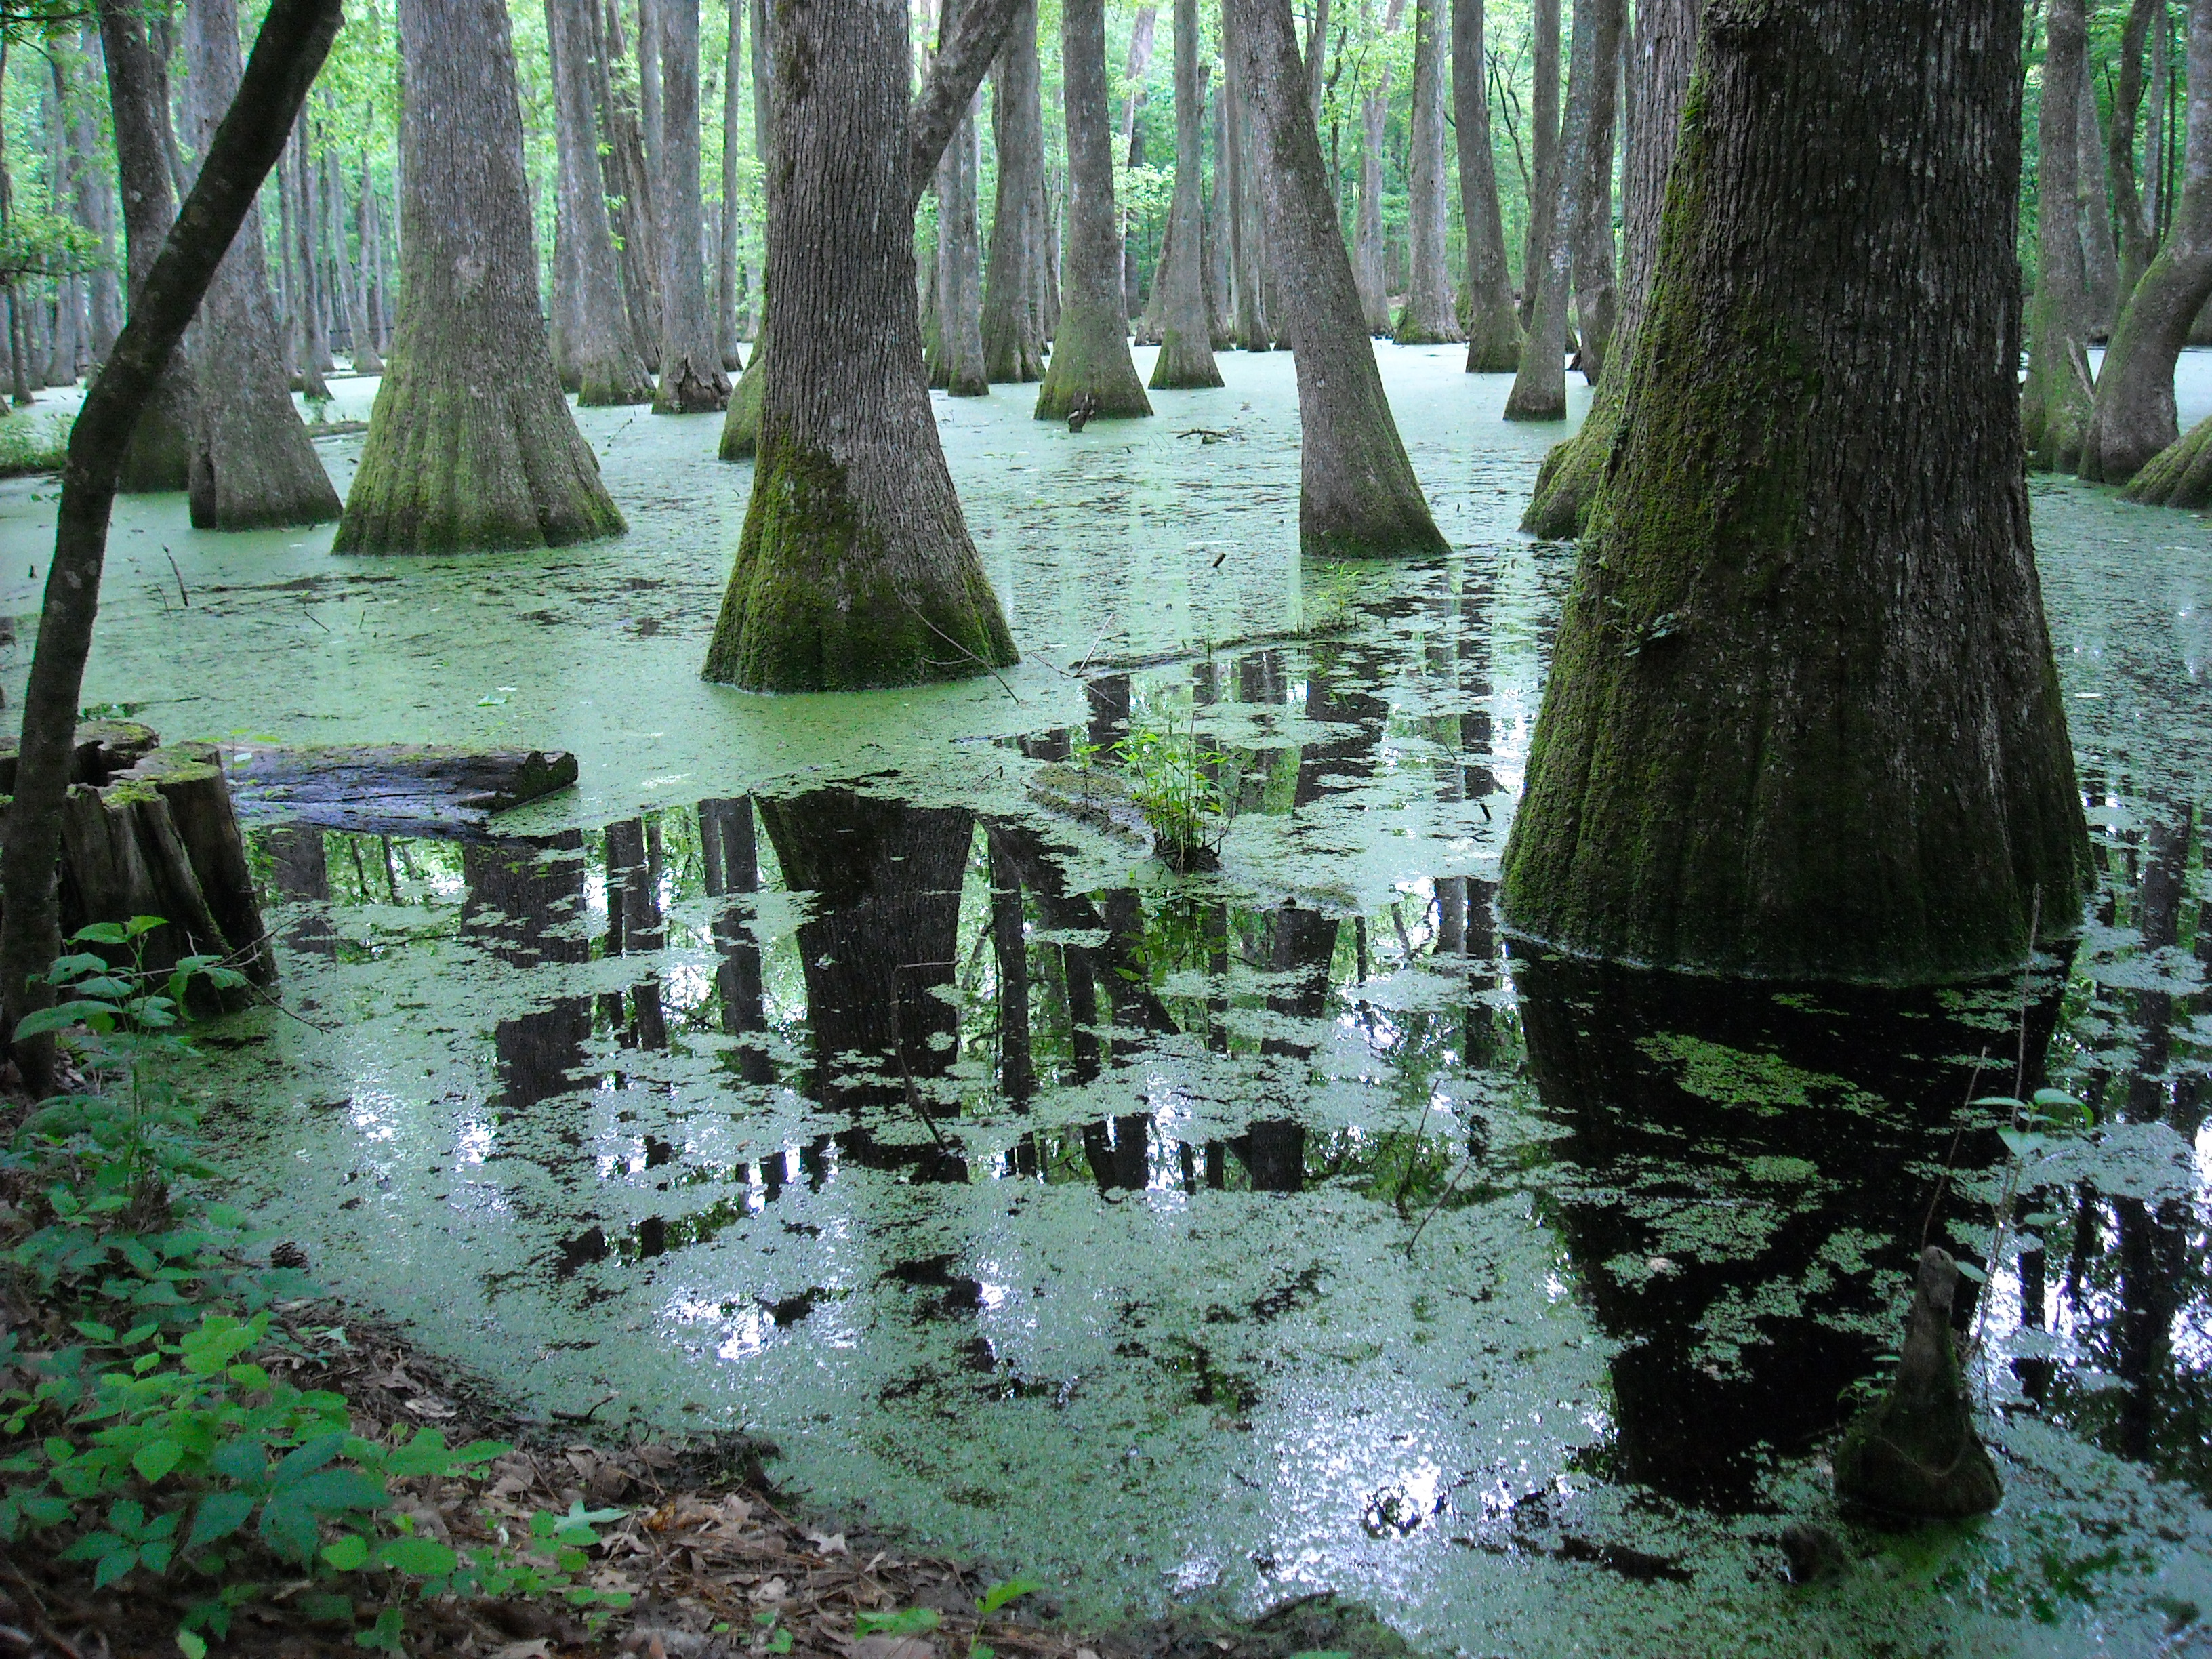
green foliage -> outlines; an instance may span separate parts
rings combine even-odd
[[[65,464],[70,434],[74,422],[74,415],[18,416],[0,419],[0,478],[58,471]]]
[[[1236,795],[1223,788],[1218,777],[1233,758],[1200,742],[1194,707],[1180,729],[1171,712],[1158,723],[1139,723],[1111,749],[1112,758],[1127,775],[1132,799],[1152,831],[1156,853],[1172,867],[1183,872],[1212,863],[1234,821]],[[1099,744],[1078,744],[1075,753],[1079,763],[1089,766],[1100,751]]]

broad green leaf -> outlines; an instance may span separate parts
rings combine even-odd
[[[149,1485],[156,1484],[176,1467],[185,1453],[183,1446],[174,1439],[163,1438],[153,1441],[137,1449],[131,1460],[134,1468]]]
[[[20,1021],[15,1033],[16,1039],[65,1029],[82,1023],[99,1031],[112,1029],[114,1014],[111,1006],[104,1002],[73,999],[31,1013]]]
[[[324,1547],[320,1553],[323,1560],[338,1571],[351,1571],[362,1566],[368,1559],[368,1550],[367,1540],[360,1535],[349,1534]]]
[[[416,1577],[434,1577],[451,1572],[459,1559],[451,1547],[433,1539],[401,1537],[387,1540],[377,1553],[381,1565]]]
[[[278,1462],[271,1477],[272,1485],[280,1490],[295,1485],[332,1461],[341,1452],[346,1436],[343,1431],[314,1436],[300,1445]]]
[[[1965,1261],[1959,1261],[1954,1264],[1959,1275],[1975,1284],[1986,1283],[1986,1273],[1980,1268]]]
[[[914,1636],[938,1629],[942,1617],[936,1608],[915,1607],[882,1614],[862,1612],[856,1614],[856,1634],[861,1637],[881,1633],[899,1636]]]
[[[138,1552],[135,1547],[126,1547],[100,1558],[94,1570],[94,1589],[103,1589],[125,1577],[138,1562]]]
[[[988,1586],[977,1604],[979,1613],[987,1617],[1012,1601],[1042,1589],[1046,1587],[1040,1582],[1018,1577]]]
[[[205,1639],[194,1632],[180,1628],[175,1634],[174,1639],[179,1648],[187,1659],[206,1659],[208,1647]]]
[[[374,1509],[386,1501],[386,1492],[382,1483],[358,1470],[343,1468],[322,1470],[277,1488],[288,1500],[301,1504],[319,1516],[331,1516],[349,1511]]]
[[[271,1497],[262,1509],[258,1529],[260,1536],[277,1554],[289,1560],[305,1564],[315,1552],[319,1540],[318,1520],[314,1511],[290,1494]]]
[[[187,1555],[236,1531],[252,1515],[254,1500],[250,1495],[240,1492],[216,1492],[202,1500],[195,1515],[193,1523],[184,1547]]]

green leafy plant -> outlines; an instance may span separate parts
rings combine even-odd
[[[2002,1109],[2006,1117],[1996,1131],[2007,1152],[2002,1181],[1993,1206],[1995,1225],[1986,1260],[1991,1270],[2003,1263],[2013,1233],[2022,1224],[2047,1224],[2051,1217],[2017,1214],[2032,1167],[2060,1143],[2084,1133],[2096,1125],[2095,1110],[2076,1097],[2060,1090],[2044,1088],[2024,1098],[2014,1096],[1985,1096],[1972,1102],[1978,1108]],[[1984,1295],[1978,1299],[1971,1352],[1980,1352],[1991,1299]],[[1978,1285],[1986,1281],[1986,1270],[1960,1261],[1958,1273]]]
[[[1127,775],[1130,797],[1152,831],[1156,855],[1181,873],[1213,866],[1235,817],[1235,794],[1223,788],[1218,775],[1232,763],[1232,757],[1200,743],[1196,729],[1197,710],[1192,708],[1187,722],[1179,725],[1171,713],[1158,723],[1139,724],[1110,749],[1113,759]],[[1102,751],[1102,745],[1078,742],[1073,750],[1078,763],[1088,767]]]

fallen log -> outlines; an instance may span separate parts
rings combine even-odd
[[[490,816],[574,785],[578,774],[574,755],[562,750],[470,750],[428,745],[292,748],[241,744],[227,748],[225,759],[238,814],[246,823],[293,823],[363,833],[400,834],[471,839],[488,834]]]

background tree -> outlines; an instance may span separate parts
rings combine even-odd
[[[1401,344],[1449,342],[1462,339],[1445,256],[1447,185],[1440,63],[1438,0],[1415,0],[1414,46],[1407,210],[1410,244],[1406,300],[1395,325],[1395,337]]]
[[[1043,150],[1036,0],[1022,0],[994,70],[993,131],[997,162],[994,207],[981,327],[987,380],[1005,382],[1034,381],[1043,374],[1043,331],[1036,296],[1044,280],[1042,222]]]
[[[1572,265],[1576,364],[1589,385],[1600,384],[1608,361],[1618,307],[1614,252],[1613,210],[1614,137],[1626,6],[1624,0],[1607,0],[1589,20],[1595,30],[1587,109],[1581,114],[1589,129],[1582,142],[1582,171],[1576,187],[1573,220],[1569,233]]]
[[[1771,977],[1923,982],[1999,972],[2018,963],[2039,911],[2045,939],[2073,927],[2087,867],[2087,836],[2033,560],[2018,422],[2015,218],[2021,109],[2019,9],[1999,0],[1899,9],[1882,0],[1809,0],[1788,12],[1709,9],[1616,450],[1580,553],[1506,858],[1504,908],[1513,928],[1571,951],[1662,967]]]
[[[655,181],[660,222],[662,342],[653,407],[656,413],[712,413],[726,407],[731,390],[709,303],[702,256],[699,79],[699,0],[649,0],[648,15],[654,20],[660,68],[659,173]]]
[[[498,0],[400,0],[398,14],[404,92],[402,244],[404,275],[394,362],[381,386],[336,541],[336,551],[362,553],[441,552],[569,544],[623,532],[625,524],[601,482],[596,459],[567,410],[540,311],[508,21]]]
[[[2087,35],[2082,0],[2050,0],[2039,121],[2039,141],[2038,276],[2030,320],[2028,366],[2021,400],[2022,433],[2033,468],[2071,472],[2080,458],[2083,429],[2089,417],[2093,394],[2087,351],[2090,305],[2076,193],[2081,100],[2094,95],[2086,81]]]
[[[1452,0],[1452,50],[1454,112],[1467,270],[1464,295],[1468,346],[1467,373],[1509,373],[1518,367],[1522,335],[1508,264],[1489,118],[1489,83],[1485,55],[1484,0]]]
[[[1224,383],[1213,356],[1200,262],[1203,246],[1201,158],[1205,98],[1197,0],[1174,0],[1173,30],[1176,116],[1176,170],[1173,219],[1169,231],[1168,268],[1155,282],[1163,291],[1161,343],[1150,383],[1153,389],[1218,386]]]
[[[565,349],[575,374],[580,403],[587,405],[621,405],[647,402],[654,391],[635,344],[622,291],[620,269],[607,214],[592,89],[591,56],[594,42],[587,13],[595,0],[546,0],[545,9],[554,105],[560,212],[574,288],[574,311],[565,331]]]

